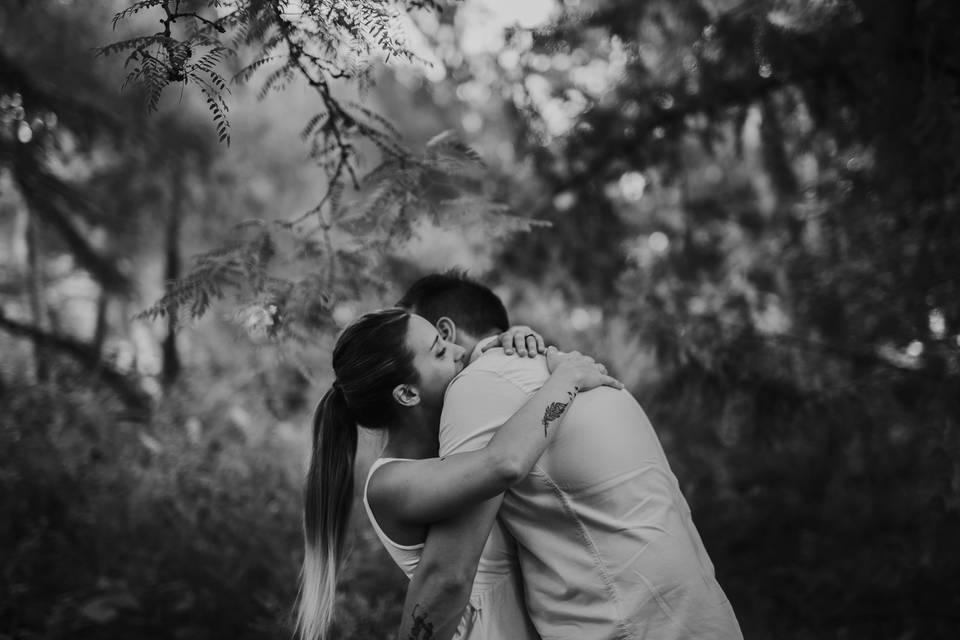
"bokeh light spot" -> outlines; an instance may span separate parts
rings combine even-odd
[[[633,202],[639,201],[643,197],[647,183],[645,176],[641,173],[632,171],[623,174],[619,181],[619,185],[621,193],[624,199]]]
[[[664,92],[658,95],[656,99],[657,103],[661,109],[668,110],[672,108],[675,104],[675,100],[673,96],[669,93]]]
[[[351,305],[343,303],[336,305],[332,312],[332,317],[337,326],[342,328],[347,326],[356,316],[356,309]]]
[[[556,195],[553,200],[554,207],[559,211],[566,211],[573,207],[576,202],[576,196],[571,192],[567,191]]]
[[[930,331],[934,338],[941,339],[946,335],[946,321],[943,312],[939,309],[933,309],[929,315],[928,321]]]
[[[906,351],[907,355],[913,358],[916,358],[922,355],[924,350],[924,346],[922,342],[914,340],[907,347]]]
[[[577,331],[584,331],[600,324],[603,319],[603,314],[601,310],[595,307],[576,307],[571,311],[570,318],[570,323],[573,329]]]
[[[664,254],[669,248],[669,239],[667,235],[660,231],[655,231],[648,236],[648,245],[652,251],[658,254]]]
[[[33,132],[29,124],[25,121],[21,121],[18,128],[17,137],[20,142],[24,144],[28,143],[32,140],[33,136]]]

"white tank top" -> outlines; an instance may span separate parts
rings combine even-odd
[[[452,640],[539,640],[539,636],[534,629],[523,605],[523,589],[513,543],[508,544],[499,524],[495,523],[480,560],[478,574],[473,586],[469,602]],[[363,492],[363,505],[374,530],[389,555],[407,576],[411,578],[421,559],[424,543],[413,545],[400,545],[391,540],[379,525],[370,507],[367,494],[370,478],[379,467],[389,462],[411,460],[404,458],[379,458],[370,466]]]
[[[421,558],[424,543],[413,545],[401,545],[391,540],[382,529],[378,523],[373,513],[368,500],[367,491],[370,479],[375,471],[382,466],[390,462],[409,460],[404,458],[378,458],[371,466],[364,486],[363,497],[363,504],[368,518],[372,525],[374,530],[387,552],[398,566],[403,570],[407,577],[411,578]]]

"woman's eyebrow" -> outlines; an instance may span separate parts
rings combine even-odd
[[[435,337],[434,341],[431,345],[430,350],[431,351],[437,346],[440,337],[438,333]]]

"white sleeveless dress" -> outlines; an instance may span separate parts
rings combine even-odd
[[[522,582],[513,542],[506,539],[499,524],[495,524],[487,541],[480,563],[480,569],[472,589],[470,598],[453,640],[540,640],[525,610]],[[363,492],[363,505],[373,529],[390,556],[410,579],[420,562],[424,544],[402,545],[393,542],[381,528],[371,510],[367,496],[367,489],[373,473],[383,465],[395,461],[410,460],[401,458],[378,458],[372,465],[368,473]]]

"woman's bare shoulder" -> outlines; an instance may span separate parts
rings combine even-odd
[[[381,458],[372,463],[377,466],[369,474],[366,486],[366,497],[372,508],[378,512],[390,513],[394,510],[390,506],[396,504],[396,499],[402,492],[408,474],[412,471],[408,466],[418,462],[417,460],[397,458]]]

